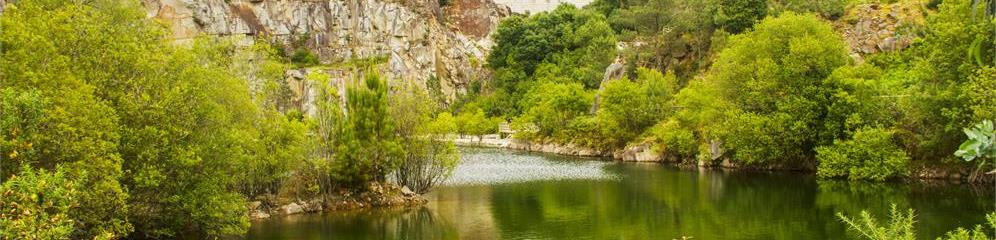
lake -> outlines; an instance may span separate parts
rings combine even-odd
[[[684,237],[693,239],[854,239],[834,214],[841,212],[853,216],[866,209],[878,216],[884,216],[893,203],[901,209],[916,209],[918,236],[923,239],[933,239],[957,227],[969,227],[984,222],[984,214],[994,209],[993,187],[938,182],[876,183],[817,180],[812,174],[787,172],[757,172],[683,169],[661,164],[616,162],[528,153],[499,149],[461,148],[463,161],[446,183],[425,196],[430,202],[424,207],[404,209],[383,209],[276,217],[253,223],[248,234],[249,239],[677,239]]]

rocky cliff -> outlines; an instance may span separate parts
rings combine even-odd
[[[492,0],[451,0],[443,7],[435,0],[171,0],[142,0],[148,16],[160,19],[170,24],[173,37],[179,42],[201,35],[233,36],[242,35],[255,37],[266,36],[289,45],[300,44],[313,52],[325,63],[343,62],[351,59],[386,58],[387,62],[381,69],[388,78],[413,80],[423,84],[433,78],[438,79],[438,88],[448,100],[464,92],[470,81],[488,78],[483,62],[492,45],[489,35],[496,27],[501,18],[510,14],[509,9],[495,4]]]

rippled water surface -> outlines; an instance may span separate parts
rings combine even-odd
[[[917,209],[917,229],[921,239],[932,239],[953,228],[981,223],[985,213],[994,209],[992,188],[954,184],[855,183],[831,181],[816,181],[811,175],[794,173],[763,173],[684,170],[656,164],[618,163],[589,159],[558,157],[492,149],[463,148],[463,161],[449,181],[426,196],[430,202],[424,207],[409,209],[385,209],[278,217],[254,223],[247,238],[254,239],[678,239],[684,236],[694,239],[845,239],[851,236],[833,214],[840,212],[853,215],[865,208],[878,215],[886,213],[890,204]]]

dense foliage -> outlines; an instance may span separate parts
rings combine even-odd
[[[66,239],[70,237],[74,230],[75,221],[69,215],[70,209],[77,206],[79,193],[75,182],[67,179],[63,170],[59,169],[55,172],[48,172],[44,170],[34,170],[29,167],[25,167],[18,176],[7,179],[0,188],[0,195],[3,199],[0,203],[0,223],[3,227],[0,232],[3,237],[13,239]],[[108,238],[107,234],[94,238]]]
[[[3,81],[0,87],[0,162],[3,166],[4,193],[0,221],[4,221],[4,238],[213,238],[243,234],[249,225],[246,200],[266,195],[330,193],[335,189],[360,189],[371,181],[382,181],[406,159],[401,156],[431,160],[444,159],[443,171],[451,170],[457,158],[451,144],[443,140],[441,149],[405,152],[399,139],[417,139],[418,132],[401,133],[395,123],[410,117],[390,111],[387,82],[373,73],[344,89],[349,96],[317,104],[337,114],[306,115],[293,97],[285,75],[294,63],[281,56],[263,36],[251,47],[234,44],[245,39],[199,38],[179,43],[171,42],[162,25],[146,17],[138,2],[111,0],[85,1],[34,0],[9,3],[0,19],[0,62]]]
[[[615,52],[615,35],[603,16],[592,11],[578,9],[565,3],[553,11],[539,13],[528,17],[512,16],[502,21],[493,36],[496,45],[487,58],[488,67],[495,71],[490,84],[492,94],[505,96],[496,100],[504,103],[490,104],[482,107],[500,107],[482,110],[494,116],[516,114],[524,110],[518,102],[523,96],[541,82],[578,83],[587,88],[597,88],[605,68],[611,62]]]
[[[0,221],[4,238],[208,238],[242,234],[249,226],[246,200],[282,197],[289,199],[363,188],[370,182],[385,182],[390,177],[422,194],[451,174],[459,158],[450,134],[477,135],[496,133],[499,123],[509,122],[523,140],[572,144],[608,152],[648,143],[663,156],[708,166],[727,161],[740,166],[814,169],[819,177],[878,181],[911,175],[911,169],[965,163],[956,159],[993,158],[991,121],[996,112],[996,48],[991,47],[996,20],[983,14],[986,6],[966,1],[945,1],[929,12],[925,26],[911,30],[916,39],[907,49],[860,56],[851,53],[834,23],[854,1],[779,0],[765,1],[598,0],[582,10],[565,4],[552,11],[503,19],[492,36],[495,44],[486,64],[494,72],[490,81],[476,85],[447,112],[439,112],[440,93],[382,79],[370,65],[352,69],[357,77],[336,82],[325,73],[317,56],[298,43],[287,50],[260,35],[253,46],[240,46],[231,39],[203,37],[177,43],[168,39],[165,27],[148,17],[137,2],[117,0],[72,1],[32,0],[7,3],[0,22],[0,163],[4,166]],[[303,107],[285,76],[294,67],[303,69],[315,88],[314,106]],[[900,233],[909,229],[904,223],[885,228],[870,223],[868,228]],[[604,72],[616,59],[624,71],[618,79]],[[975,235],[961,230],[950,237]],[[425,83],[438,89],[438,79]]]
[[[565,74],[548,74],[570,64],[547,66],[535,60],[512,79],[531,79],[517,88],[493,88],[493,93],[469,101],[469,106],[484,106],[486,114],[511,118],[520,138],[536,141],[553,141],[611,151],[649,140],[662,155],[713,164],[724,158],[741,166],[803,168],[816,169],[821,177],[881,180],[905,176],[911,168],[953,163],[951,154],[965,138],[959,129],[996,115],[992,94],[994,83],[992,63],[978,59],[990,59],[996,50],[978,44],[991,41],[992,18],[972,17],[972,12],[983,12],[983,6],[966,1],[952,1],[938,5],[938,11],[930,14],[923,29],[909,31],[919,37],[908,49],[865,56],[865,63],[855,62],[842,37],[830,23],[844,14],[846,6],[866,3],[862,1],[623,1],[601,0],[584,8],[605,15],[610,26],[624,41],[620,57],[626,71],[622,80],[601,81],[597,92],[584,79]],[[510,63],[523,63],[528,61],[509,61],[508,49],[524,48],[522,42],[502,41],[502,34],[496,35],[496,59],[505,60],[489,65],[497,71],[493,86],[502,85]],[[499,34],[520,31],[531,21],[551,21],[549,13],[507,20],[499,29]],[[497,98],[514,99],[520,111],[492,111]],[[650,84],[643,83],[656,74],[666,80]],[[555,12],[562,14],[570,7],[562,7]]]
[[[851,140],[836,140],[833,145],[818,147],[816,156],[820,164],[817,173],[820,177],[848,177],[852,179],[868,179],[881,181],[891,177],[902,176],[906,175],[908,156],[893,142],[893,133],[883,129],[872,128],[856,130]]]

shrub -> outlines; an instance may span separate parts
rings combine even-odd
[[[320,64],[320,60],[313,52],[308,49],[303,47],[298,47],[293,53],[290,59],[292,63],[299,67],[306,67],[318,65]]]
[[[790,11],[798,13],[815,13],[824,18],[833,20],[837,19],[843,15],[848,1],[846,0],[778,0],[773,1],[772,8],[777,12]]]
[[[671,111],[671,101],[677,90],[677,81],[675,75],[670,73],[666,75],[654,70],[643,68],[637,68],[637,81],[631,81],[625,78],[608,82],[604,85],[602,90],[599,94],[598,110],[596,115],[601,129],[602,138],[607,140],[608,147],[621,147],[638,136],[666,116]]]
[[[43,170],[34,170],[29,167],[24,167],[21,172],[7,180],[0,188],[0,196],[4,200],[0,202],[0,231],[0,236],[4,239],[69,239],[74,230],[75,221],[70,216],[69,212],[71,208],[78,207],[77,192],[77,183],[66,178],[61,168],[55,172],[47,172]]]
[[[667,119],[654,126],[650,131],[651,136],[653,136],[657,143],[657,150],[660,152],[677,156],[683,159],[686,158],[694,157],[698,149],[698,142],[693,132],[680,124],[676,119]]]
[[[531,123],[538,127],[538,134],[541,136],[550,137],[566,128],[574,118],[585,114],[590,110],[592,99],[592,94],[585,90],[581,84],[575,83],[557,83],[545,82],[534,88],[530,91],[522,101],[521,104],[525,110],[524,114],[520,117],[522,121]]]
[[[818,176],[824,178],[847,177],[852,180],[871,180],[880,181],[890,178],[907,175],[907,165],[909,158],[904,151],[895,144],[892,139],[893,134],[891,131],[879,128],[865,128],[855,132],[851,140],[835,141],[834,145],[818,147],[816,151],[819,164],[817,171]]]
[[[466,108],[453,120],[456,127],[456,132],[462,135],[473,135],[478,136],[497,132],[498,118],[487,118],[486,115],[482,109],[474,107],[475,108]]]
[[[767,0],[742,0],[732,1],[727,0],[719,2],[718,10],[714,16],[714,21],[717,25],[722,27],[726,31],[732,33],[740,33],[752,27],[756,21],[763,19],[767,13]]]

